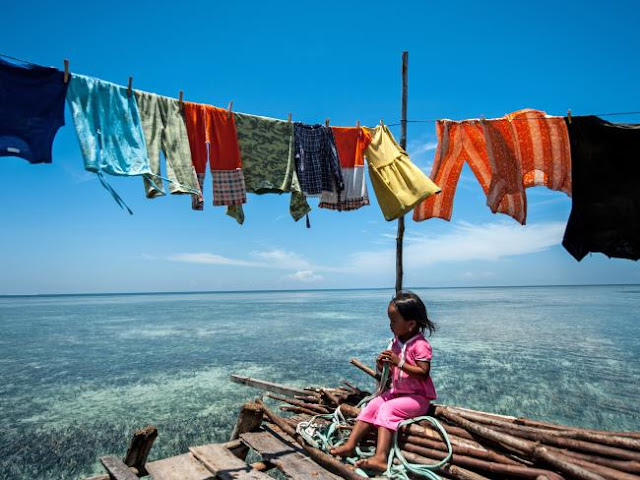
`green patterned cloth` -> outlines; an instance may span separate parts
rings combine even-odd
[[[294,150],[293,124],[285,121],[239,113],[234,113],[237,135],[242,161],[242,166],[247,192],[259,194],[291,192],[290,212],[294,220],[298,220],[311,210],[301,189],[296,172]],[[244,217],[241,204],[227,208],[227,214],[237,218]]]

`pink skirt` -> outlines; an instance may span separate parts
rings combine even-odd
[[[385,391],[383,394],[375,398],[364,407],[356,419],[375,425],[377,427],[383,427],[391,430],[396,431],[400,422],[411,418],[426,415],[429,409],[430,400],[421,395],[413,394],[393,394]]]

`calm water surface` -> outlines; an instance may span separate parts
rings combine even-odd
[[[154,459],[186,452],[189,445],[227,440],[241,402],[256,396],[257,391],[228,382],[229,374],[236,373],[300,386],[333,385],[346,378],[364,388],[372,388],[370,379],[347,363],[354,356],[370,363],[391,338],[385,311],[392,292],[383,290],[37,297],[0,297],[0,479],[43,478],[78,478],[103,472],[97,457],[107,454],[123,456],[132,430],[153,423],[160,433],[149,456]],[[439,329],[432,339],[434,354],[432,372],[440,402],[594,428],[640,430],[640,286],[622,286],[438,289],[418,290]]]

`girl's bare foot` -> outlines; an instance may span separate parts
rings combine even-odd
[[[387,467],[387,460],[384,458],[379,458],[376,456],[370,458],[357,461],[355,465],[358,467],[369,470],[380,471],[386,471]]]
[[[330,453],[335,456],[346,457],[354,456],[353,455],[355,452],[355,447],[352,447],[347,444],[343,445],[332,449],[331,448]]]

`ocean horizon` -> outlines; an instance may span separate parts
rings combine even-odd
[[[0,451],[0,479],[82,478],[104,472],[97,458],[104,455],[124,456],[132,431],[152,423],[160,431],[149,460],[185,453],[190,445],[227,441],[242,403],[259,395],[260,391],[229,382],[232,373],[298,386],[335,386],[345,379],[366,390],[374,388],[371,379],[348,363],[353,356],[370,365],[392,337],[385,311],[394,289],[362,289],[54,294],[0,296]],[[640,284],[410,288],[422,297],[438,329],[430,340],[434,351],[432,374],[440,403],[578,426],[614,430],[640,430],[640,406],[636,398],[640,378]]]
[[[389,287],[356,287],[352,288],[308,288],[286,289],[256,289],[202,290],[164,291],[159,290],[153,291],[92,292],[48,293],[0,294],[0,298],[23,297],[54,297],[77,296],[98,296],[129,295],[169,295],[192,294],[238,293],[267,293],[271,292],[275,293],[284,292],[315,292],[379,290],[389,290]],[[640,286],[640,283],[573,283],[571,284],[525,284],[503,285],[461,286],[431,286],[407,287],[403,290],[426,290],[449,289],[482,289],[505,288],[528,288],[551,287],[591,287],[614,286]]]

